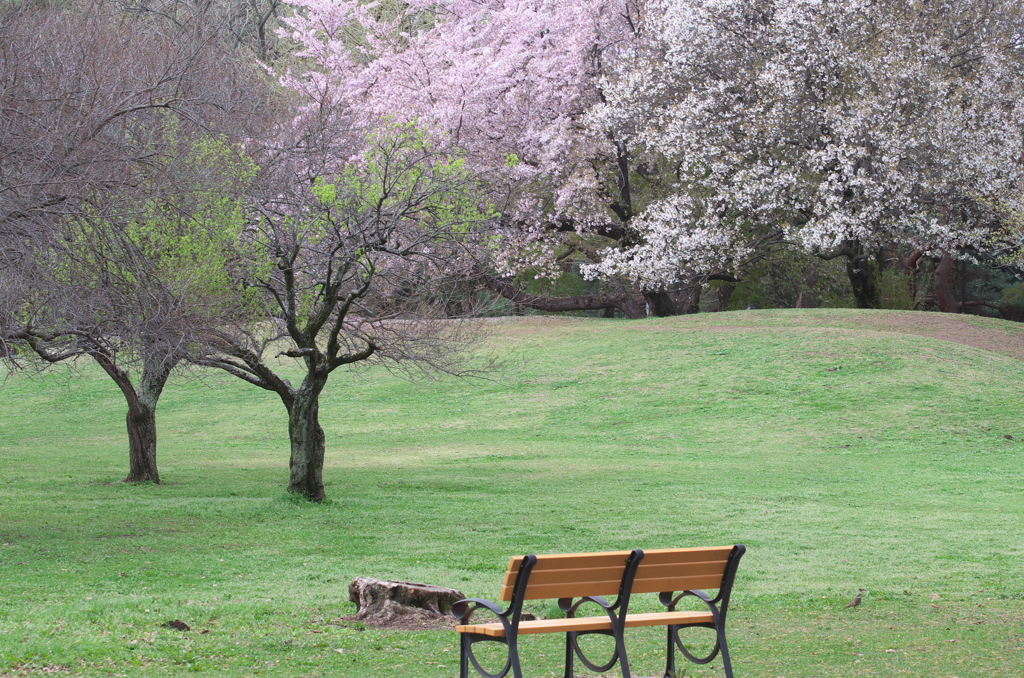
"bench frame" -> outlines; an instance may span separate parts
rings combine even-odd
[[[601,595],[585,595],[575,598],[558,598],[559,608],[567,615],[566,619],[537,622],[522,621],[522,610],[531,573],[538,562],[537,555],[524,556],[519,566],[508,607],[503,610],[494,602],[478,598],[463,599],[452,606],[452,614],[460,620],[460,678],[468,678],[470,665],[484,678],[503,678],[511,672],[514,678],[522,678],[518,640],[521,633],[566,633],[565,678],[574,678],[574,661],[576,657],[590,670],[603,673],[620,664],[623,678],[631,678],[624,636],[627,627],[663,625],[667,626],[667,652],[665,678],[676,678],[675,649],[679,649],[688,660],[697,664],[708,664],[721,653],[726,677],[734,678],[725,633],[725,624],[731,592],[739,562],[746,549],[743,544],[733,546],[728,556],[717,595],[713,598],[701,590],[659,591],[659,600],[667,612],[629,616],[628,610],[634,579],[645,553],[640,548],[626,553],[617,597],[611,604]],[[704,627],[716,631],[716,645],[706,657],[697,657],[687,650],[679,636],[680,628]],[[603,664],[592,663],[579,648],[578,636],[598,634],[612,636],[615,647],[611,659]],[[508,653],[503,669],[491,674],[481,666],[473,651],[473,645],[480,642],[498,642],[507,645]],[[701,621],[674,623],[680,621],[675,607],[687,596],[693,596],[705,603],[714,621],[706,621],[706,613]],[[491,623],[487,633],[473,632],[470,619],[474,612],[484,608],[495,614],[501,627]],[[577,609],[584,603],[596,604],[608,617],[607,623],[600,617],[576,618]],[[578,630],[584,626],[601,627]]]

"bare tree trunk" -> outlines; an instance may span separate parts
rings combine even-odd
[[[688,284],[669,290],[650,292],[644,292],[648,316],[665,317],[698,313],[700,299],[703,289],[703,284]]]
[[[858,308],[878,308],[880,304],[879,291],[877,284],[877,269],[871,260],[871,253],[866,251],[862,243],[857,239],[845,242],[847,274]]]
[[[129,443],[129,472],[124,482],[130,483],[147,482],[160,483],[156,454],[157,448],[156,408],[160,395],[172,369],[179,360],[172,358],[164,360],[149,360],[144,363],[137,389],[132,383],[129,374],[120,368],[105,354],[93,351],[92,356],[115,382],[122,391],[128,406],[126,421]]]
[[[924,254],[921,250],[915,249],[905,256],[900,254],[899,250],[896,248],[896,254],[906,280],[910,297],[915,304],[916,309],[918,300],[917,275],[920,268],[920,262],[924,259]]]
[[[850,258],[847,262],[847,273],[858,308],[879,308],[879,296],[874,273],[871,268],[867,259],[858,260]]]
[[[727,311],[731,300],[731,297],[737,287],[736,283],[725,283],[717,288],[717,311],[722,312]]]
[[[288,409],[289,417],[289,434],[291,446],[290,469],[288,492],[300,494],[312,501],[321,501],[326,497],[322,476],[325,453],[325,434],[319,423],[319,402],[320,388],[304,388],[294,392]]]
[[[129,473],[123,482],[134,483],[149,481],[159,485],[160,481],[156,460],[157,442],[155,411],[155,402],[151,405],[137,400],[133,403],[129,398],[129,409],[126,419],[129,441]]]

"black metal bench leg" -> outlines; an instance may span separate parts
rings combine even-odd
[[[575,654],[572,645],[571,639],[572,637],[570,633],[567,633],[565,638],[566,643],[564,678],[575,678],[574,673],[574,660]]]
[[[624,637],[620,633],[615,639],[620,668],[622,674],[622,678],[631,678],[631,673],[628,659],[625,648]]]
[[[517,637],[513,637],[508,643],[509,652],[511,664],[511,670],[514,678],[523,678],[518,649]]]
[[[624,638],[620,637],[615,637],[615,643],[616,653],[612,661],[617,658],[623,678],[631,678],[630,668],[625,649]],[[575,678],[574,669],[575,651],[572,643],[573,633],[566,633],[566,640],[565,668],[564,675],[565,678]],[[610,666],[605,670],[611,670]]]
[[[725,635],[724,629],[718,629],[718,641],[721,655],[723,662],[726,678],[733,678],[733,674],[730,657]]]
[[[470,665],[473,664],[475,670],[474,675],[478,672],[483,676],[491,675],[476,663],[477,659],[471,659],[473,641],[468,634],[460,634],[460,665],[459,674],[460,678],[470,678]],[[508,662],[499,672],[496,676],[506,676],[510,674],[515,678],[523,678],[519,657],[517,643],[505,641],[508,652]]]
[[[469,660],[468,656],[469,648],[469,640],[465,633],[460,634],[460,678],[469,678]]]
[[[675,655],[675,647],[673,639],[673,630],[672,626],[667,626],[667,651],[666,666],[664,678],[676,678]]]

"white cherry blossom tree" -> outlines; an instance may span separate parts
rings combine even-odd
[[[602,84],[605,100],[590,111],[589,124],[595,129],[638,145],[675,163],[677,177],[670,195],[652,204],[631,223],[640,236],[636,245],[606,251],[603,261],[586,269],[589,276],[628,276],[648,290],[742,266],[743,261],[771,243],[788,242],[822,258],[844,257],[854,293],[861,306],[875,306],[874,260],[884,248],[902,247],[912,262],[924,255],[951,258],[1004,249],[1011,244],[998,236],[1007,210],[1019,209],[1024,176],[1024,140],[1022,136],[1022,12],[1018,4],[1004,0],[859,0],[841,3],[812,0],[665,0],[646,47],[621,60]]]

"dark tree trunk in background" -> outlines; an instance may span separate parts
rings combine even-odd
[[[917,274],[924,256],[923,251],[915,249],[905,256],[896,251],[896,255],[906,280],[910,297],[915,302],[915,309],[918,299]]]
[[[666,317],[689,314],[694,314],[698,312],[700,299],[703,288],[703,284],[686,284],[670,290],[651,292],[644,292],[648,316],[659,317]]]
[[[717,311],[722,312],[727,311],[733,294],[737,287],[736,283],[727,283],[720,285],[717,289]]]
[[[703,287],[702,283],[680,287],[673,295],[675,308],[678,315],[695,314],[699,312],[699,306]]]
[[[817,267],[813,261],[804,269],[804,289],[800,291],[796,303],[796,308],[816,308],[818,305],[818,300],[815,291],[819,278],[819,272]]]
[[[616,309],[631,319],[637,319],[645,316],[644,307],[636,302],[631,293],[621,286],[618,292],[595,295],[582,294],[569,297],[545,297],[528,293],[516,287],[508,281],[498,277],[478,272],[476,276],[483,286],[509,300],[513,303],[513,315],[520,315],[522,307],[551,312],[564,312],[568,311]]]
[[[816,257],[827,261],[842,257],[846,259],[847,274],[858,308],[878,308],[880,304],[879,288],[877,279],[878,273],[877,264],[872,261],[872,253],[866,250],[861,242],[856,239],[843,241],[842,247],[835,251],[827,253],[816,253]]]
[[[936,261],[933,274],[933,294],[935,303],[941,312],[950,313],[957,313],[961,307],[955,297],[954,288],[955,261],[949,254],[944,252],[941,258]]]
[[[300,494],[312,501],[320,502],[326,497],[322,476],[325,454],[325,434],[319,422],[319,396],[326,379],[322,383],[311,387],[307,385],[294,393],[289,406],[286,402],[289,416],[289,433],[291,448],[288,492]]]
[[[870,259],[870,255],[864,251],[860,243],[856,243],[856,250],[854,256],[848,257],[846,263],[847,273],[858,308],[872,309],[879,307],[879,290],[877,284],[877,273]]]
[[[666,291],[661,291],[657,292],[644,292],[644,298],[646,302],[647,310],[647,315],[651,317],[666,317],[678,315],[675,304],[671,294]]]

